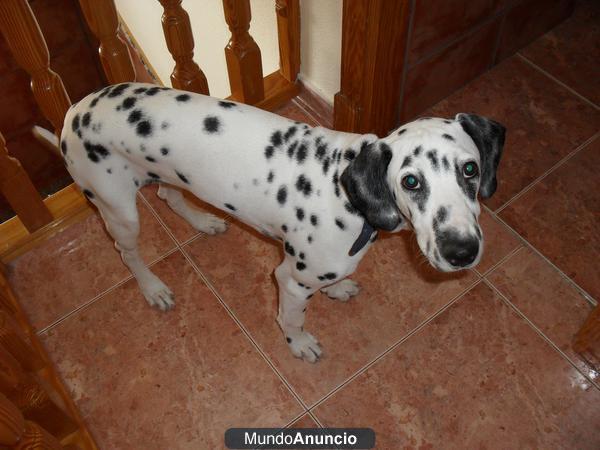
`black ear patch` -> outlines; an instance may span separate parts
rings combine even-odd
[[[505,134],[506,130],[504,126],[495,121],[479,115],[461,113],[456,116],[455,120],[459,122],[463,129],[472,139],[479,151],[481,160],[481,173],[480,194],[483,199],[491,197],[496,190],[497,186],[496,174],[502,153],[505,139]]]
[[[378,144],[373,143],[363,147],[357,156],[344,171],[340,177],[341,183],[345,190],[352,205],[361,212],[372,226],[377,229],[382,229],[390,231],[396,228],[402,220],[401,215],[395,203],[386,179],[388,166],[392,158],[392,152],[389,146],[383,142]]]

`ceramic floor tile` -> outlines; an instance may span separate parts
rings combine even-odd
[[[230,427],[275,426],[287,423],[302,412],[302,408],[226,312],[180,253],[176,252],[154,266],[155,273],[175,292],[177,302],[174,309],[166,313],[150,308],[144,300],[135,282],[131,280],[50,330],[42,339],[101,449],[209,449],[222,447],[225,430]]]
[[[29,318],[32,325],[38,329],[42,329],[130,275],[129,271],[122,262],[119,254],[114,247],[114,243],[105,230],[104,223],[96,213],[82,222],[70,227],[47,242],[18,258],[9,265],[9,280]],[[175,244],[145,205],[138,199],[141,228],[139,241],[141,254],[146,262],[151,262],[175,247]]]
[[[485,202],[493,210],[497,209],[593,135],[600,127],[600,112],[578,98],[570,92],[516,56],[510,58],[435,106],[423,115],[453,117],[460,112],[473,112],[495,119],[506,126],[507,132],[504,152],[498,172],[498,189],[494,196]]]
[[[500,213],[501,217],[585,290],[600,301],[600,273],[597,268],[600,257],[600,236],[597,231],[600,220],[600,193],[598,189],[598,173],[600,169],[600,137],[587,146]]]
[[[558,347],[591,379],[597,378],[598,374],[581,359],[572,349],[571,345],[574,336],[592,310],[591,304],[560,274],[550,265],[530,249],[523,248],[487,276],[488,280],[505,296]]]
[[[344,303],[316,294],[307,311],[306,329],[319,339],[324,349],[324,356],[318,364],[311,365],[292,356],[276,322],[278,304],[276,288],[272,273],[283,257],[278,245],[261,238],[234,223],[227,233],[192,242],[186,249],[235,313],[293,387],[308,404],[314,403],[417,326],[476,280],[476,275],[470,271],[446,275],[433,271],[416,253],[416,243],[408,233],[380,239],[369,252],[352,278],[362,284],[362,290],[358,297]]]
[[[371,426],[376,432],[378,448],[459,448],[505,449],[510,448],[562,448],[597,449],[600,444],[600,392],[552,348],[486,285],[480,284],[424,328],[315,409],[316,417],[328,427]]]
[[[481,274],[483,274],[515,250],[521,246],[521,243],[511,230],[503,224],[499,222],[486,210],[482,210],[479,221],[481,226],[484,238],[484,253],[481,261],[475,269]]]
[[[579,1],[572,17],[531,44],[520,52],[525,57],[597,105],[600,105],[600,77],[598,73],[598,61],[600,61],[600,3],[596,0]]]

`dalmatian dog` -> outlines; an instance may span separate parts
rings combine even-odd
[[[124,83],[105,88],[84,98],[67,112],[60,142],[49,131],[37,128],[38,136],[58,147],[75,182],[100,213],[125,265],[130,269],[148,303],[165,311],[174,305],[172,292],[144,263],[138,251],[139,221],[135,194],[144,184],[159,183],[158,196],[196,229],[209,235],[226,231],[225,221],[188,205],[180,193],[184,189],[283,244],[284,259],[275,270],[279,291],[278,322],[293,355],[309,362],[316,362],[323,353],[316,338],[304,330],[305,312],[312,294],[319,290],[330,297],[345,301],[359,292],[359,286],[349,278],[381,230],[396,232],[412,225],[420,248],[433,267],[446,272],[474,267],[482,257],[483,237],[477,220],[480,212],[477,196],[490,197],[496,189],[496,171],[503,147],[505,128],[497,122],[474,114],[458,114],[454,119],[424,118],[404,125],[384,138],[371,134],[355,134],[313,127],[246,105],[182,91],[140,83]]]

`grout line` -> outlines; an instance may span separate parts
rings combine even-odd
[[[525,248],[520,242],[519,245],[514,249],[489,268],[483,273],[479,271],[475,268],[474,269],[481,278],[485,277],[514,256],[517,253],[522,249]]]
[[[496,210],[495,213],[498,214],[535,187],[540,182],[557,169],[559,168],[579,153],[589,145],[593,143],[600,135],[600,131],[598,131],[561,159],[537,178],[522,189]]]
[[[572,279],[569,277],[548,258],[535,247],[499,216],[495,215],[487,206],[483,205],[489,213],[493,215],[493,217],[505,226],[524,244],[524,248],[528,248],[534,252],[553,268],[570,284],[593,306],[597,306],[597,301],[594,297],[581,287]]]
[[[419,324],[377,356],[372,360],[356,371],[330,391],[320,399],[310,406],[309,412],[311,412],[342,389],[368,370],[386,356],[412,337],[414,335],[418,333],[430,323],[441,315],[477,285],[484,280],[478,277],[478,278],[455,296],[439,309]]]
[[[600,390],[600,386],[596,382],[596,381],[587,376],[584,372],[580,370],[567,354],[563,351],[531,320],[513,303],[489,280],[484,278],[484,283],[500,296],[504,303],[505,303],[516,312],[518,316],[522,318],[525,322],[557,352],[583,376],[587,380],[597,389]]]
[[[264,360],[274,373],[288,389],[291,394],[298,402],[303,410],[294,420],[308,412],[308,408],[303,400],[279,370],[275,366],[274,364],[254,339],[250,333],[233,311],[226,303],[216,288],[210,281],[197,265],[193,259],[178,241],[175,238],[176,250],[179,250],[203,283],[207,286],[221,306],[239,328],[246,337],[250,343]],[[146,199],[142,195],[143,200],[148,206],[154,216],[167,231],[170,236],[174,237],[170,230],[162,218],[152,207]],[[200,233],[187,241],[193,242],[201,236],[208,236],[204,233]],[[231,219],[228,215],[224,220]]]
[[[43,334],[59,325],[66,320],[80,311],[90,306],[98,301],[103,297],[125,284],[134,278],[129,269],[126,270],[130,273],[126,277],[120,280],[111,286],[75,308],[40,330],[35,333],[39,336]],[[176,246],[163,254],[157,257],[147,266],[151,267],[158,263],[172,254],[179,250]]]
[[[521,53],[517,51],[516,55],[522,59],[526,63],[546,76],[569,91],[569,92],[597,110],[600,110],[600,107],[590,100],[560,80],[538,65],[533,62]]]

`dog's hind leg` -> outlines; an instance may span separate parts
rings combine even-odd
[[[119,196],[104,196],[100,193],[87,190],[86,195],[97,207],[105,223],[107,231],[114,238],[116,249],[120,251],[123,262],[128,267],[135,278],[143,295],[151,306],[155,306],[162,310],[168,310],[174,306],[173,293],[157,276],[153,274],[144,262],[139,254],[137,242],[140,227],[136,199],[136,189],[124,189],[119,191]]]
[[[165,200],[170,208],[193,226],[197,230],[212,235],[226,231],[227,227],[227,223],[223,220],[209,213],[203,212],[196,209],[191,206],[186,202],[182,193],[177,189],[160,184],[157,194],[159,198]]]

